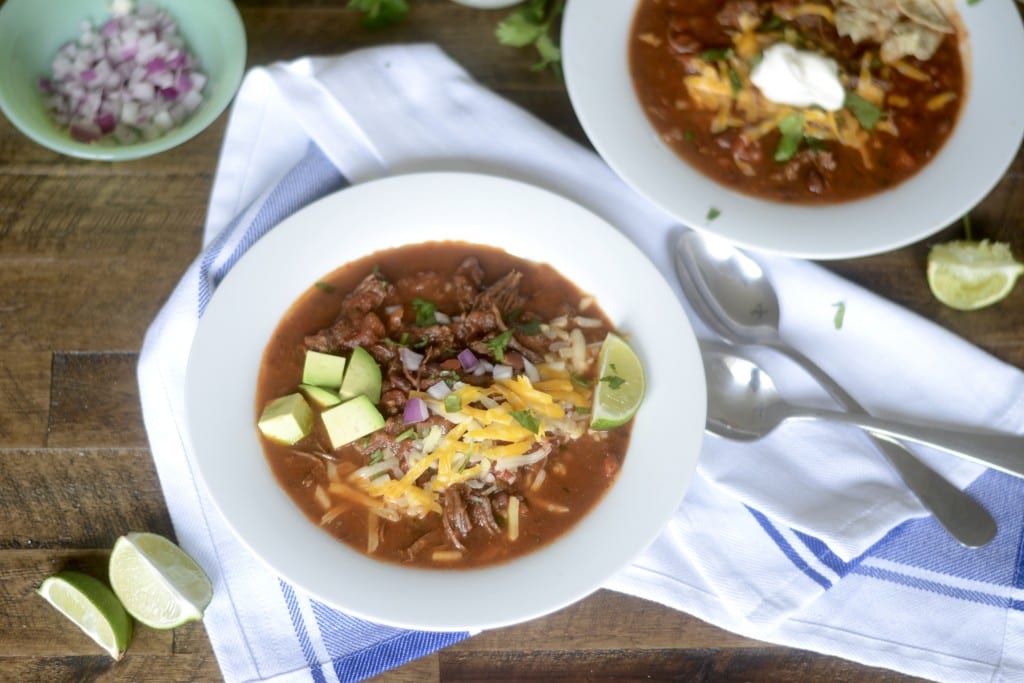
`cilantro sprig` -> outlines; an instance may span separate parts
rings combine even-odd
[[[351,9],[358,9],[361,13],[361,22],[367,29],[380,29],[402,21],[409,12],[409,5],[407,0],[350,0],[347,7]]]
[[[416,320],[415,321],[416,326],[424,327],[433,325],[437,323],[436,314],[436,306],[433,302],[417,297],[412,302]]]
[[[514,332],[511,328],[504,331],[498,335],[484,342],[495,358],[499,362],[503,362],[505,357],[505,350],[509,343]]]
[[[530,410],[522,410],[520,411],[511,411],[512,417],[522,426],[531,432],[535,434],[539,433],[540,421]]]
[[[781,134],[780,140],[774,155],[775,161],[781,162],[790,160],[798,149],[804,138],[804,115],[800,113],[792,113],[787,115],[779,121],[778,128]]]
[[[872,131],[877,124],[883,117],[883,112],[876,106],[856,93],[849,90],[846,94],[843,106],[853,113],[864,130]]]
[[[541,71],[549,67],[561,77],[561,50],[551,34],[552,25],[561,14],[564,8],[565,0],[528,0],[499,22],[495,30],[495,35],[500,44],[515,47],[525,47],[533,45],[541,59],[531,67],[535,71]]]

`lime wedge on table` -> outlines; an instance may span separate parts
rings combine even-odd
[[[1024,265],[1015,260],[1007,244],[984,240],[979,242],[969,241],[957,241],[934,245],[928,255],[927,277],[929,286],[933,294],[940,302],[959,310],[975,310],[998,302],[1007,296],[1024,270]]]
[[[74,623],[115,659],[121,658],[131,638],[133,629],[132,621],[110,588],[92,576],[73,571],[63,571],[45,579],[38,589],[37,593]]]
[[[633,417],[639,408],[645,393],[645,377],[643,367],[638,357],[631,347],[620,337],[613,333],[608,333],[602,345],[598,359],[598,371],[592,411],[591,428],[599,430],[611,429],[627,422]]]
[[[212,597],[212,585],[208,577],[196,562],[174,543],[160,535],[146,532],[133,532],[119,538],[115,544],[109,562],[110,582],[117,596],[131,615],[148,626],[158,629],[170,629],[201,618]]]

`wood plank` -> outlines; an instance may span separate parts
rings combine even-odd
[[[153,270],[152,262],[164,263],[168,257],[187,251],[192,254],[198,244],[211,182],[210,173],[163,177],[153,174],[132,178],[86,175],[0,173],[0,196],[5,197],[0,223],[0,237],[3,241],[2,259],[6,263],[17,257],[29,257],[40,263],[66,261],[65,275],[75,271],[76,259],[125,257],[139,259],[138,269]],[[64,290],[75,289],[75,281],[64,283]]]
[[[81,656],[74,657],[64,656],[32,658],[24,657],[0,657],[0,680],[21,682],[42,681],[49,683],[79,683],[86,681],[101,683],[116,681],[131,682],[158,681],[162,683],[195,683],[222,680],[219,669],[212,655],[141,655],[130,653],[117,663],[107,655]]]
[[[148,444],[142,420],[136,375],[137,355],[133,353],[59,353],[54,356],[52,398],[50,428],[47,445],[51,447],[93,448],[98,447],[143,448]]]
[[[384,672],[367,680],[373,683],[425,683],[441,680],[439,655],[435,653],[407,663],[403,666]]]
[[[765,643],[726,632],[691,616],[656,603],[608,590],[600,590],[585,599],[544,618],[508,627],[486,631],[449,647],[454,651],[528,651],[558,648],[579,650],[588,649],[597,650],[621,647],[648,649],[727,647],[736,648],[764,648]],[[609,614],[617,615],[615,619],[608,619]]]
[[[47,549],[57,560],[61,551],[73,549],[110,548],[117,537],[129,531],[152,531],[173,538],[173,531],[153,462],[148,451],[143,449],[74,449],[52,450],[0,450],[0,576],[7,576],[5,551]],[[0,611],[7,611],[8,607],[0,605]]]
[[[887,683],[909,683],[923,680],[880,669],[862,667],[840,659],[800,651],[780,650],[657,649],[637,651],[611,650],[594,651],[480,652],[467,653],[448,649],[441,653],[441,679],[447,682],[466,681],[496,683],[579,681],[713,681],[720,683],[757,681],[761,683],[790,683],[794,681],[829,681]]]
[[[61,258],[0,260],[0,291],[8,293],[0,307],[0,333],[4,334],[5,351],[36,351],[41,348],[82,351],[138,351],[146,331],[195,254],[180,255],[98,258]],[[181,262],[180,268],[152,269],[152,261],[168,258]],[[72,276],[77,281],[69,287]]]
[[[50,400],[50,389],[52,353],[45,351],[5,351],[0,354],[0,442],[5,448],[43,446],[46,439]]]

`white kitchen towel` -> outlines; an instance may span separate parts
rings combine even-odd
[[[517,179],[560,193],[602,216],[638,245],[670,282],[675,282],[669,246],[682,227],[629,189],[592,153],[481,86],[433,45],[375,47],[338,57],[310,58],[255,69],[246,76],[233,106],[210,202],[203,250],[147,333],[139,367],[143,412],[155,460],[179,540],[211,573],[216,594],[204,620],[223,672],[228,680],[358,680],[456,641],[467,634],[421,633],[382,627],[348,617],[299,592],[272,575],[232,536],[193,474],[183,407],[184,368],[198,320],[217,284],[250,245],[292,211],[343,186],[391,174],[443,170],[473,171]],[[1024,521],[1017,505],[1024,488],[1017,479],[1001,475],[926,449],[917,451],[958,484],[967,487],[997,514],[1001,530],[995,542],[980,551],[963,550],[944,535],[862,434],[846,428],[794,423],[758,443],[739,444],[708,436],[690,493],[659,539],[607,587],[661,602],[744,634],[944,680],[989,680],[1024,676],[1019,647],[1024,571],[1017,558]],[[1018,431],[1024,426],[1024,374],[918,317],[808,262],[759,255],[781,295],[784,337],[831,372],[860,402],[878,414]],[[828,405],[826,396],[795,368],[766,356],[784,393],[798,401]]]

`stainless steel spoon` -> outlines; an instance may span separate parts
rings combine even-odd
[[[674,255],[676,268],[682,288],[695,312],[713,332],[729,343],[769,347],[786,356],[799,365],[847,410],[864,411],[857,401],[810,359],[784,342],[779,335],[780,312],[778,299],[770,282],[758,264],[743,252],[722,241],[706,239],[693,231],[684,231],[677,241]],[[956,487],[897,442],[876,434],[872,440],[898,473],[906,485],[944,528],[961,544],[968,547],[980,547],[992,540],[998,530],[995,521],[986,509],[965,492]]]
[[[751,360],[732,352],[726,346],[705,344],[701,347],[707,381],[708,400],[707,425],[710,432],[732,439],[749,441],[761,439],[786,420],[826,420],[930,446],[1024,479],[1024,436],[998,433],[951,429],[928,425],[876,418],[864,413],[854,413],[798,406],[788,403],[781,397],[767,372]]]

